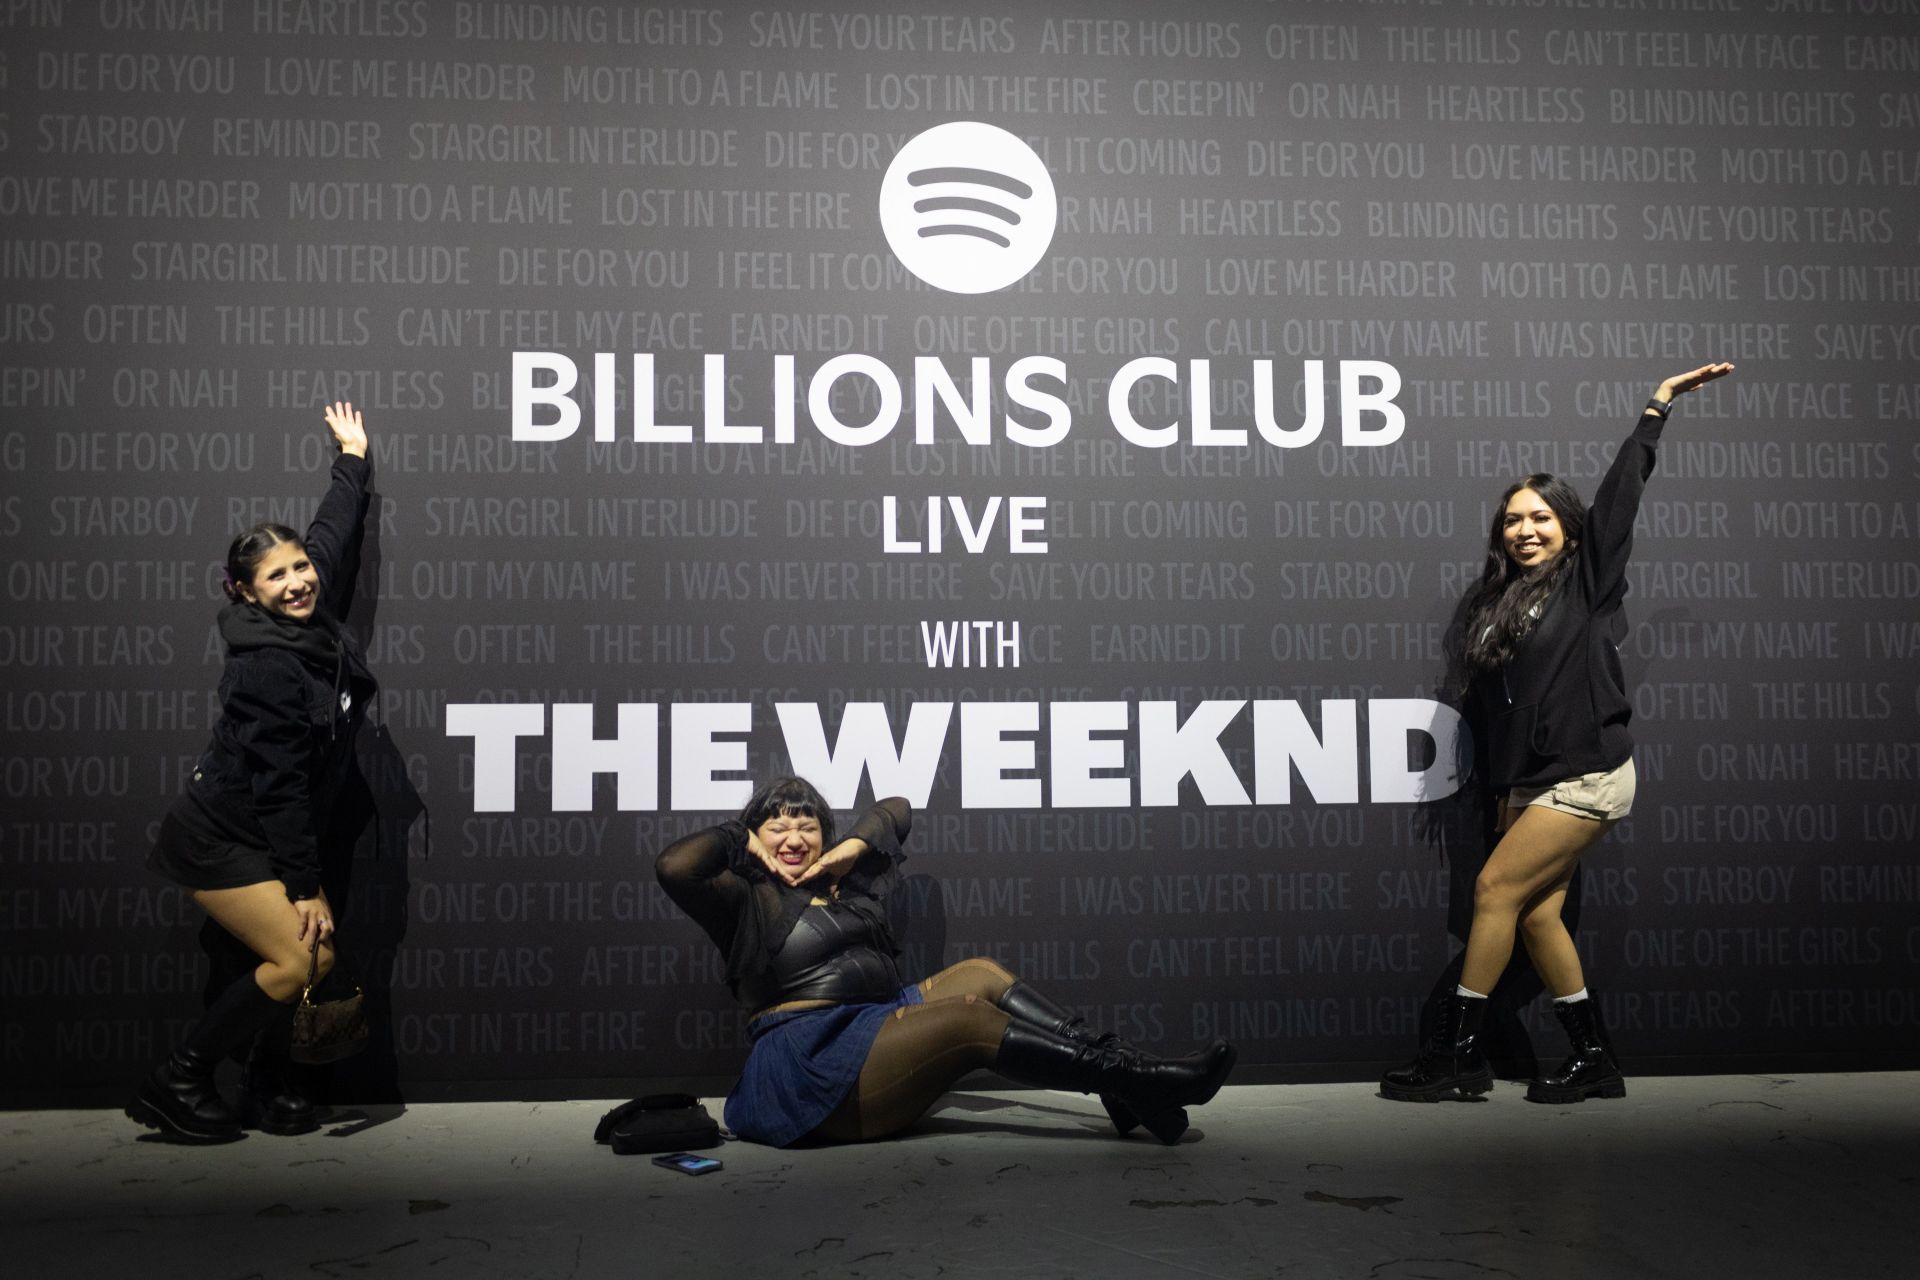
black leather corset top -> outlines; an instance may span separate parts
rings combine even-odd
[[[771,959],[768,971],[741,985],[740,1003],[755,1010],[775,1004],[801,1000],[828,1000],[838,1003],[862,1003],[892,1000],[902,984],[884,925],[878,925],[857,911],[814,903],[802,912],[781,949]]]

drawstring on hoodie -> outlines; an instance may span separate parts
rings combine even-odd
[[[337,741],[337,732],[341,707],[344,666],[344,643],[342,638],[337,632],[334,637],[334,646],[335,656],[333,690],[334,697],[329,717],[329,741]]]

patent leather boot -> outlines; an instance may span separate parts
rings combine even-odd
[[[1010,1018],[993,1068],[1021,1083],[1083,1092],[1115,1094],[1158,1140],[1172,1145],[1188,1127],[1184,1107],[1202,1105],[1216,1094],[1232,1069],[1236,1054],[1231,1045],[1219,1040],[1200,1053],[1173,1059],[1156,1058],[1136,1050],[1083,1044]]]
[[[265,993],[250,974],[229,985],[169,1057],[151,1072],[125,1110],[128,1117],[172,1140],[200,1143],[227,1142],[243,1136],[239,1119],[220,1096],[215,1083],[215,1068],[230,1051],[246,1042],[286,1008]]]
[[[1596,999],[1590,997],[1584,1000],[1553,1003],[1554,1012],[1565,1030],[1571,1049],[1570,1055],[1555,1072],[1530,1083],[1526,1096],[1530,1101],[1553,1104],[1578,1103],[1589,1097],[1620,1098],[1626,1094],[1624,1079],[1609,1047]]]
[[[1094,1033],[1084,1020],[1058,1005],[1026,983],[1014,982],[998,1000],[998,1006],[1013,1018],[1085,1045],[1131,1049],[1131,1045],[1113,1032]],[[1113,1093],[1102,1093],[1098,1097],[1119,1136],[1125,1136],[1140,1125],[1139,1118]]]
[[[1442,1004],[1432,1030],[1410,1064],[1384,1073],[1380,1087],[1381,1095],[1394,1101],[1435,1102],[1455,1093],[1463,1099],[1487,1093],[1492,1088],[1492,1074],[1480,1040],[1489,1000],[1452,994]]]

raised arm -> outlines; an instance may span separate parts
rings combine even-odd
[[[1646,481],[1653,471],[1657,447],[1674,398],[1733,371],[1732,363],[1714,363],[1662,380],[1627,440],[1621,445],[1589,508],[1582,540],[1582,568],[1589,581],[1592,598],[1597,601],[1609,598],[1622,590],[1632,546],[1633,529]]]
[[[737,822],[731,821],[682,838],[666,847],[656,858],[655,875],[667,895],[706,931],[723,953],[731,954],[742,908],[752,886],[730,868],[746,845],[747,831]]]
[[[302,541],[320,576],[322,600],[335,618],[344,618],[350,608],[358,569],[358,554],[369,500],[366,487],[370,473],[367,437],[361,413],[345,402],[328,407],[325,417],[342,452],[332,465],[330,485]]]
[[[1704,384],[1730,374],[1736,368],[1731,362],[1717,362],[1665,379],[1657,389],[1653,400],[1645,412],[1649,414],[1656,414],[1655,404],[1664,403],[1669,405],[1678,396],[1692,391]]]

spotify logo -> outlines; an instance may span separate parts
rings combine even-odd
[[[912,274],[937,289],[975,295],[1005,288],[1025,276],[1045,254],[1058,221],[1054,183],[1040,158],[1023,140],[1000,128],[979,122],[952,122],[932,128],[908,141],[895,156],[880,187],[879,211],[882,228],[895,255]]]

